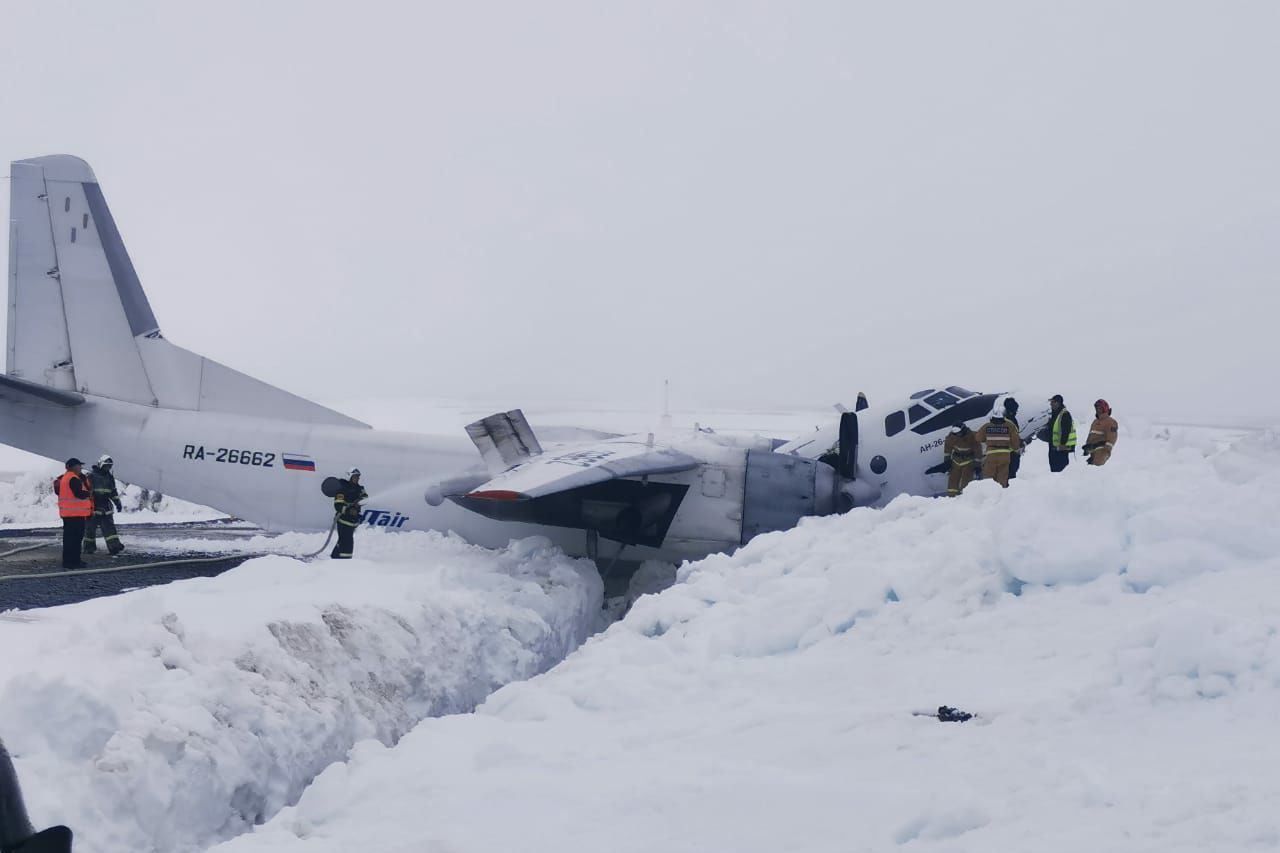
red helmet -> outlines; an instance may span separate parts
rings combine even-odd
[[[1095,409],[1100,409],[1108,414],[1111,414],[1111,408],[1105,399],[1100,398],[1094,402]]]

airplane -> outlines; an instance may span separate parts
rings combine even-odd
[[[96,177],[87,162],[69,155],[52,155],[12,162],[6,373],[0,376],[0,442],[54,459],[109,452],[128,481],[228,513],[272,531],[325,531],[333,521],[332,503],[320,492],[325,475],[358,466],[369,492],[361,522],[382,529],[450,531],[475,544],[501,548],[514,538],[543,535],[571,555],[607,559],[682,561],[734,550],[762,533],[791,528],[807,517],[884,504],[901,494],[938,495],[946,491],[945,475],[926,472],[938,463],[947,430],[961,421],[977,428],[999,397],[948,385],[921,391],[899,405],[873,408],[860,398],[858,407],[791,441],[661,427],[641,435],[535,432],[519,410],[497,413],[467,426],[465,436],[435,436],[385,431],[245,375],[170,342],[162,334]],[[1020,426],[1028,441],[1048,420],[1047,406]]]

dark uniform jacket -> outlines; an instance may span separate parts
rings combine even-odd
[[[350,526],[358,526],[360,522],[361,511],[360,502],[369,496],[362,486],[352,483],[346,479],[342,479],[334,499],[334,507],[338,522]]]
[[[119,497],[115,478],[110,469],[104,469],[94,465],[90,471],[90,480],[92,485],[95,513],[100,514],[111,514],[113,510],[113,503],[118,502]]]
[[[950,433],[946,438],[944,444],[944,454],[952,465],[966,466],[974,462],[979,450],[979,446],[974,432],[966,427],[963,433]]]

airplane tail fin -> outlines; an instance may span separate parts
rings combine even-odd
[[[102,397],[161,408],[220,412],[352,426],[367,426],[361,422],[274,387],[165,341],[94,173],[83,159],[55,154],[11,163],[11,199],[7,373],[25,382],[61,391]]]

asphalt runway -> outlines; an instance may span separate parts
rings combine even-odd
[[[230,525],[225,522],[197,522],[182,524],[121,525],[120,533],[127,550],[117,556],[107,556],[104,551],[83,556],[88,568],[85,572],[56,577],[37,577],[42,574],[61,571],[61,532],[59,528],[11,530],[0,530],[0,554],[38,545],[35,549],[0,557],[0,612],[62,605],[187,578],[216,576],[257,555],[191,551],[181,553],[148,551],[145,546],[130,547],[130,532],[144,533],[148,539],[198,537],[221,539],[247,538],[263,533],[257,528]],[[189,558],[204,559],[208,562],[151,567],[142,564]],[[96,573],[91,570],[135,566],[139,568]]]

